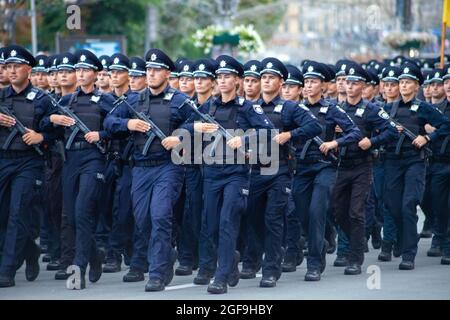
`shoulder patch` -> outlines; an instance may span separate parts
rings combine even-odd
[[[389,115],[382,109],[378,112],[378,116],[386,120],[390,119],[389,118]]]
[[[253,110],[258,114],[263,114],[264,112],[261,106],[259,105],[253,105]]]
[[[171,101],[174,95],[174,93],[172,92],[167,92],[164,97],[163,100],[170,101]]]

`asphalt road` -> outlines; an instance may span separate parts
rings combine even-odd
[[[85,290],[77,291],[65,289],[65,281],[57,281],[53,279],[55,272],[45,271],[45,265],[41,263],[41,272],[37,280],[30,282],[25,281],[24,266],[19,270],[16,276],[16,287],[0,289],[0,300],[10,299],[14,300],[27,299],[84,299],[88,300],[105,299],[168,300],[211,300],[215,299],[252,300],[264,299],[269,300],[280,299],[284,300],[313,299],[342,299],[347,300],[370,299],[450,299],[450,266],[440,265],[440,258],[427,257],[426,252],[430,246],[431,239],[422,239],[419,243],[419,250],[416,260],[416,269],[412,271],[401,271],[397,269],[401,258],[395,258],[390,262],[381,262],[377,261],[378,250],[371,249],[366,255],[362,274],[357,276],[348,276],[343,274],[344,269],[331,266],[336,255],[327,255],[327,267],[320,282],[307,282],[303,280],[306,269],[306,261],[293,273],[284,273],[278,282],[276,288],[259,288],[260,273],[256,279],[240,281],[237,287],[228,289],[228,293],[224,295],[211,295],[206,292],[206,286],[197,286],[192,283],[194,276],[175,276],[171,284],[162,292],[145,293],[144,288],[146,282],[130,283],[122,283],[122,277],[127,271],[123,265],[123,272],[111,274],[103,274],[99,282],[92,284],[88,282]],[[420,214],[418,228],[420,231],[424,216]]]

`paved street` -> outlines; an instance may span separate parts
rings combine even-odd
[[[419,251],[416,261],[416,269],[412,271],[398,271],[399,258],[395,258],[390,262],[377,262],[378,250],[372,250],[366,256],[362,274],[358,276],[347,276],[343,274],[343,268],[332,267],[335,255],[327,255],[327,268],[320,282],[314,283],[302,281],[306,270],[306,262],[302,264],[295,273],[284,273],[278,283],[276,288],[267,289],[258,287],[261,275],[251,280],[241,280],[237,287],[228,289],[228,294],[216,296],[208,294],[205,286],[197,286],[192,284],[193,276],[182,277],[176,276],[165,292],[149,293],[144,292],[145,282],[133,283],[122,283],[122,277],[127,270],[113,274],[103,274],[99,282],[95,284],[87,283],[87,290],[73,291],[65,289],[65,282],[53,280],[54,272],[44,271],[44,264],[41,265],[41,272],[37,280],[33,282],[26,282],[23,267],[17,272],[15,288],[0,289],[0,300],[7,299],[109,299],[162,299],[167,300],[188,299],[231,299],[235,300],[256,299],[281,299],[285,300],[298,299],[344,299],[348,300],[363,299],[450,299],[450,266],[440,265],[440,258],[434,258],[426,257],[426,252],[430,245],[430,239],[422,239],[419,244]],[[368,290],[367,281],[371,275],[366,272],[368,267],[373,265],[380,267],[380,289]],[[423,219],[422,215],[418,225],[420,230]]]

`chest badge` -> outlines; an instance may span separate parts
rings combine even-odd
[[[31,91],[27,94],[26,98],[27,100],[32,101],[34,100],[36,96],[36,92],[35,91]]]
[[[253,105],[253,107],[254,111],[258,114],[262,114],[264,113],[262,107],[259,105]]]
[[[415,104],[414,104],[410,107],[410,111],[417,112],[419,107],[419,105]]]
[[[357,108],[359,109],[356,109],[355,116],[360,117],[362,117],[364,113],[365,109],[361,108]]]
[[[282,109],[283,109],[283,105],[279,105],[275,106],[273,113],[274,112],[275,113],[281,113]]]
[[[91,98],[91,101],[95,103],[98,103],[100,99],[100,96],[93,95]]]
[[[328,110],[328,107],[324,106],[326,107],[322,107],[319,109],[319,113],[324,114],[326,114]]]

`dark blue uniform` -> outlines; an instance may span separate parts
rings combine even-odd
[[[147,256],[149,267],[149,279],[159,279],[167,285],[173,274],[173,264],[176,258],[176,253],[172,248],[171,241],[173,208],[179,196],[183,182],[183,167],[174,164],[171,160],[171,152],[166,150],[159,139],[154,140],[147,154],[143,154],[143,147],[147,138],[143,133],[133,132],[134,145],[133,156],[132,181],[131,196],[136,226],[141,235],[149,240]],[[129,101],[138,111],[146,113],[163,132],[168,136],[176,129],[180,127],[190,116],[190,109],[184,105],[187,96],[166,86],[164,91],[157,95],[152,95],[149,89],[142,91],[136,101]],[[127,126],[129,119],[133,118],[126,104],[122,103],[105,121],[105,127],[113,134],[125,134],[129,132]]]
[[[308,236],[308,256],[307,265],[308,271],[316,271],[323,272],[325,267],[323,259],[326,253],[325,237],[325,232],[326,216],[329,209],[331,195],[336,178],[336,163],[332,163],[329,157],[325,157],[321,152],[318,145],[311,140],[308,140],[297,147],[296,157],[297,159],[297,168],[293,186],[294,199],[297,213]],[[322,99],[314,104],[306,103],[306,107],[308,107],[319,120],[322,127],[320,135],[323,141],[330,141],[334,140],[336,125],[339,125],[344,133],[336,140],[340,146],[346,146],[360,140],[362,134],[357,127],[346,113],[338,107]]]
[[[87,264],[91,263],[91,271],[93,271],[92,265],[98,266],[101,259],[94,236],[94,230],[98,217],[99,198],[104,182],[104,176],[105,156],[98,149],[95,144],[91,144],[86,141],[83,133],[79,132],[76,136],[71,146],[66,146],[66,161],[63,167],[63,207],[69,223],[75,231],[75,253],[73,264],[79,266],[83,275],[86,270]],[[87,94],[79,88],[75,93],[62,97],[60,105],[69,107],[91,131],[98,131],[101,141],[110,138],[110,134],[103,129],[103,120],[112,108],[113,100],[112,95],[102,94],[95,90]],[[65,127],[65,141],[73,131],[73,127]],[[48,116],[42,122],[43,127],[52,127]],[[99,278],[90,276],[90,280],[95,282]]]
[[[429,170],[431,177],[430,185],[431,201],[433,204],[433,212],[434,220],[432,246],[437,248],[442,251],[444,242],[447,236],[447,227],[450,211],[450,135],[442,136],[431,144],[433,155],[430,160]],[[446,99],[443,102],[435,106],[440,112],[450,119],[450,101]],[[450,256],[450,248],[446,247],[446,252],[442,252],[444,256]]]
[[[402,255],[403,261],[413,263],[416,255],[418,238],[417,229],[417,217],[416,208],[422,199],[425,183],[426,156],[423,148],[419,151],[402,133],[399,138],[388,144],[386,148],[385,175],[385,203],[388,210],[393,216],[397,227],[397,236]],[[386,112],[403,126],[417,135],[425,135],[424,126],[427,122],[438,129],[429,136],[433,143],[448,135],[450,131],[450,122],[445,116],[429,104],[414,99],[406,103],[402,100],[385,106]]]
[[[205,241],[200,243],[199,273],[207,274],[211,277],[215,270],[215,282],[226,284],[231,274],[237,266],[235,252],[241,215],[246,208],[249,191],[249,165],[241,164],[229,164],[225,162],[237,163],[233,152],[225,152],[227,144],[223,143],[223,150],[217,150],[216,158],[224,164],[215,163],[204,165],[204,202],[201,231]],[[237,97],[229,102],[223,103],[220,98],[215,98],[211,104],[203,105],[201,112],[210,114],[226,129],[240,129],[247,130],[251,128],[259,129],[263,128],[272,129],[270,122],[260,111],[256,112],[252,104],[242,98]]]
[[[23,142],[21,134],[17,134],[8,149],[0,151],[0,230],[3,240],[3,249],[0,270],[0,276],[10,279],[14,278],[18,264],[27,256],[32,256],[36,262],[39,255],[39,249],[34,241],[38,235],[37,225],[33,223],[37,217],[33,217],[32,201],[36,199],[36,195],[40,187],[37,182],[43,180],[44,160],[34,149]],[[50,104],[46,98],[29,84],[22,92],[18,93],[10,86],[0,91],[0,104],[8,108],[26,127],[38,132],[43,132],[39,125],[40,121],[48,111]],[[8,128],[0,126],[0,145],[3,146],[10,133]],[[48,133],[43,133],[44,139],[43,143],[49,143],[55,136],[50,129]],[[31,281],[38,277],[36,272],[33,277],[29,278],[27,273],[27,279]]]
[[[291,190],[291,173],[288,166],[289,156],[289,151],[288,147],[291,143],[287,143],[279,148],[279,158],[272,162],[278,162],[278,171],[273,174],[265,174],[261,171],[263,167],[268,165],[257,164],[252,167],[248,212],[249,218],[248,223],[250,232],[248,246],[250,247],[258,243],[262,244],[264,255],[262,267],[263,279],[271,277],[279,278],[281,274],[281,265],[282,253],[281,248],[283,231],[284,215]],[[305,108],[300,108],[296,102],[282,100],[279,96],[267,103],[262,99],[257,101],[266,115],[271,121],[275,128],[282,132],[290,131],[293,141],[303,141],[312,138],[321,133],[321,128],[316,118]],[[258,256],[256,262],[262,258]]]
[[[333,196],[333,204],[337,223],[349,239],[350,243],[350,251],[348,259],[349,266],[360,268],[364,260],[365,234],[365,202],[369,193],[372,180],[372,160],[371,149],[363,150],[359,148],[358,143],[354,143],[346,147],[340,148],[341,161],[338,170],[338,174]],[[367,101],[362,99],[355,105],[351,105],[347,102],[343,103],[342,107],[358,126],[364,138],[365,137],[370,138],[372,148],[376,148],[395,138],[396,134],[395,126],[387,120],[388,117],[382,109]],[[379,131],[378,135],[372,136],[373,131]]]

